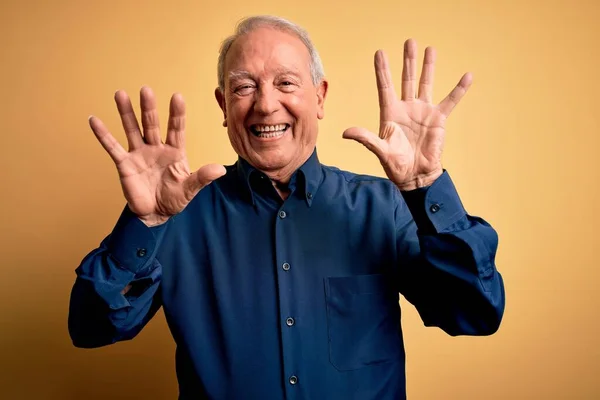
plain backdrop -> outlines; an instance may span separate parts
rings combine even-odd
[[[135,340],[91,351],[73,348],[66,328],[70,292],[80,260],[110,232],[124,204],[115,168],[89,129],[86,118],[93,113],[104,120],[121,142],[125,142],[112,96],[118,88],[130,93],[137,109],[140,86],[149,84],[157,94],[164,127],[171,93],[182,92],[188,107],[187,145],[192,169],[210,162],[235,163],[213,92],[217,83],[216,66],[219,45],[241,17],[263,13],[281,15],[306,27],[321,53],[330,86],[318,144],[321,162],[357,172],[384,176],[376,157],[359,144],[341,139],[342,130],[355,125],[377,130],[378,108],[372,56],[379,47],[388,52],[397,88],[400,84],[403,41],[412,36],[419,44],[419,60],[428,44],[438,49],[434,97],[439,102],[467,71],[473,72],[474,84],[448,121],[444,162],[469,213],[485,218],[497,229],[500,238],[497,265],[506,283],[506,313],[500,330],[490,338],[450,337],[437,329],[424,327],[413,307],[401,299],[407,354],[408,399],[592,399],[600,397],[599,262],[597,228],[599,221],[599,135],[600,2],[596,1],[369,0],[365,1],[170,1],[33,1],[2,0],[0,4],[0,178],[0,263],[0,399],[175,399],[177,395],[173,341],[161,311]]]

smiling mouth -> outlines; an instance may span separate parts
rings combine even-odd
[[[250,129],[253,135],[259,138],[274,138],[282,136],[286,132],[290,126],[290,125],[286,123],[284,124],[268,125],[256,124],[251,126]]]

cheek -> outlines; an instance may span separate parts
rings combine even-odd
[[[231,102],[228,106],[228,124],[229,128],[235,131],[240,130],[245,130],[245,121],[247,114],[248,110],[248,106],[239,101]]]
[[[241,97],[230,95],[227,99],[226,104],[228,112],[229,118],[234,118],[232,117],[238,118],[240,114],[245,114],[249,108],[250,100],[248,97]]]
[[[294,96],[287,99],[286,104],[286,108],[296,121],[298,123],[305,125],[307,124],[311,117],[311,105],[305,102],[302,98]]]
[[[297,120],[301,120],[305,123],[310,122],[317,119],[317,110],[316,93],[312,91],[306,91],[302,90],[293,93],[287,100],[288,108]]]
[[[248,140],[248,136],[246,132],[245,128],[242,123],[234,122],[230,122],[228,125],[227,130],[229,138],[232,144],[238,149],[245,147]]]

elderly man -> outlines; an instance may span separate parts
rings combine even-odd
[[[244,20],[222,46],[218,64],[219,85],[215,93],[231,143],[239,158],[233,166],[207,165],[191,174],[185,154],[185,107],[181,95],[172,96],[166,141],[161,140],[155,99],[149,87],[141,90],[141,130],[127,94],[119,90],[115,98],[130,148],[126,152],[97,117],[90,117],[91,129],[116,164],[127,205],[111,234],[80,263],[71,296],[69,329],[75,347],[98,347],[135,337],[161,306],[177,346],[176,360],[180,399],[405,399],[405,356],[400,322],[399,293],[415,306],[426,326],[437,326],[451,335],[490,335],[498,329],[504,310],[504,283],[494,264],[498,236],[488,223],[466,213],[448,174],[440,164],[446,119],[468,88],[472,79],[468,73],[439,105],[431,104],[435,52],[427,47],[417,89],[416,42],[405,42],[401,97],[397,98],[384,52],[374,54],[381,115],[378,136],[361,128],[349,128],[342,136],[359,141],[378,157],[389,179],[360,175],[320,164],[315,148],[319,119],[323,118],[328,86],[318,54],[304,29],[280,18],[261,16]]]

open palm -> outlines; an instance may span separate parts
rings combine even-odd
[[[173,95],[171,99],[167,134],[165,144],[161,139],[158,114],[154,96],[150,88],[144,87],[140,93],[141,117],[143,129],[143,135],[130,100],[125,92],[120,91],[115,94],[115,100],[127,138],[129,151],[124,149],[98,118],[90,117],[90,126],[99,141],[114,161],[117,168],[123,191],[129,207],[143,222],[150,226],[165,222],[169,217],[182,211],[195,195],[205,186],[225,173],[225,169],[222,165],[212,164],[206,165],[194,173],[190,172],[185,150],[185,103],[179,94]]]
[[[433,80],[435,57],[435,50],[429,46],[425,51],[424,62],[417,95],[416,80],[417,63],[416,58],[417,49],[414,40],[410,39],[405,42],[401,100],[396,95],[387,58],[383,50],[375,53],[375,68],[380,110],[380,126],[378,136],[363,128],[353,127],[344,131],[343,138],[356,140],[373,152],[379,159],[387,176],[402,190],[409,190],[429,185],[442,174],[441,156],[443,149],[445,133],[445,122],[447,118],[471,85],[472,79],[470,74],[464,74],[458,84],[439,105],[432,104]]]

